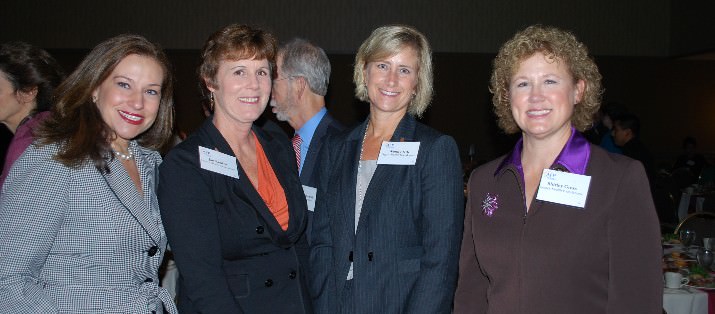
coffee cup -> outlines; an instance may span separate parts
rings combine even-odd
[[[665,284],[666,288],[679,288],[683,285],[689,283],[689,279],[678,272],[667,272],[664,274],[665,280]]]

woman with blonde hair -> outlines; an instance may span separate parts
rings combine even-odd
[[[311,246],[311,285],[317,313],[450,313],[453,294],[455,288],[463,213],[463,194],[459,154],[454,139],[415,121],[426,109],[432,98],[432,71],[431,50],[424,35],[412,27],[400,25],[378,27],[362,44],[357,54],[354,71],[357,98],[369,103],[370,114],[362,124],[328,140],[322,152]]]

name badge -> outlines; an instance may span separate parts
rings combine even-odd
[[[199,146],[199,150],[200,164],[201,168],[210,171],[232,177],[237,179],[239,178],[236,158],[230,155],[226,154],[201,146]]]
[[[536,198],[538,200],[550,202],[577,207],[584,208],[590,184],[591,177],[589,176],[576,174],[549,169],[545,169],[542,174],[541,179]]]
[[[307,203],[308,211],[314,212],[312,211],[314,211],[317,192],[317,188],[308,186],[306,185],[302,185],[302,186],[305,196]]]
[[[396,165],[415,165],[420,145],[420,142],[391,142],[383,141],[377,160],[377,164]]]

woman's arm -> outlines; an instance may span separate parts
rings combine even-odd
[[[198,163],[198,147],[195,152],[177,149],[169,154],[160,167],[159,176],[158,196],[162,218],[171,248],[182,279],[183,279],[180,294],[186,294],[193,304],[193,308],[202,313],[243,313],[231,292],[222,265],[223,261],[220,242],[219,229],[211,188],[202,175]]]
[[[608,313],[660,313],[662,309],[663,288],[661,259],[662,249],[660,242],[660,230],[655,208],[652,199],[647,178],[643,167],[639,162],[630,160],[622,174],[620,182],[613,182],[618,185],[613,209],[611,210],[607,233],[610,259],[609,274]]]
[[[49,154],[41,154],[37,148],[30,147],[25,155],[17,161],[6,182],[0,203],[0,313],[54,313],[58,311],[56,303],[44,291],[40,275],[53,245],[56,236],[61,227],[68,207],[69,169],[54,161]]]
[[[420,262],[420,274],[407,305],[406,313],[450,313],[457,279],[460,243],[462,235],[464,214],[464,203],[461,164],[457,147],[453,139],[448,136],[441,136],[428,147],[423,145],[422,152],[427,154],[424,165],[420,170],[421,180],[422,244],[424,252]]]

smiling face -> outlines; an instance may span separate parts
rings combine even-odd
[[[512,114],[515,120],[525,137],[544,138],[552,136],[566,136],[570,135],[571,119],[575,104],[580,102],[586,84],[581,80],[575,82],[566,64],[560,60],[548,59],[542,53],[538,52],[523,60],[512,77],[509,87],[509,96]]]
[[[116,149],[124,151],[128,141],[136,137],[149,129],[156,119],[161,99],[161,90],[164,74],[161,66],[154,58],[132,54],[121,60],[107,78],[93,91],[92,96],[103,120],[108,126],[110,130],[110,135],[113,139],[112,146]]]
[[[214,120],[243,123],[253,123],[263,112],[270,98],[271,88],[271,70],[267,59],[243,59],[234,61],[226,60],[221,61],[213,84],[207,81],[208,89],[214,94],[215,104]]]
[[[371,105],[371,111],[376,110],[380,112],[405,113],[415,93],[418,81],[418,57],[417,52],[410,46],[402,48],[397,54],[378,60],[367,63],[364,74],[368,97]]]

